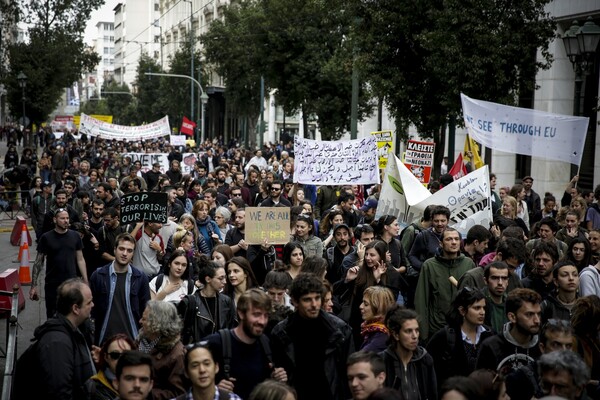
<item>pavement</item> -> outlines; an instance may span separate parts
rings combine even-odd
[[[32,237],[32,244],[30,247],[30,272],[37,254],[35,240],[35,235],[32,229],[31,221],[23,211],[17,210],[11,212],[0,211],[0,272],[4,272],[9,269],[14,269],[19,270],[20,264],[18,260],[19,246],[12,246],[10,242],[11,233],[16,221],[17,216],[25,217]],[[25,308],[18,314],[18,321],[17,358],[25,351],[30,344],[35,328],[43,323],[46,319],[45,304],[42,284],[42,292],[40,297],[40,301],[33,301],[29,300],[28,295],[30,286],[22,286],[23,293],[25,298]],[[1,317],[0,322],[0,374],[3,378],[5,369],[5,358],[4,353],[6,349],[7,331],[1,324],[6,324],[6,317]],[[0,141],[0,174],[4,168],[3,162],[7,149],[7,145],[6,141]],[[18,145],[17,150],[20,156],[23,147]],[[2,384],[2,380],[0,380],[0,387]],[[43,275],[40,280],[43,282]]]

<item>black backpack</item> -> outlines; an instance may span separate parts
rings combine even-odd
[[[230,367],[232,355],[232,350],[230,329],[220,329],[218,332],[220,336],[222,345],[223,371],[226,380],[230,378]],[[262,334],[258,338],[263,351],[267,360],[269,368],[273,369],[272,368],[274,364],[273,363],[272,353],[268,339],[266,335]]]
[[[38,338],[33,338],[32,343],[17,360],[15,365],[11,399],[27,399],[44,398],[46,394],[43,391],[43,385],[38,384],[41,380],[41,372],[38,355],[39,351],[39,341],[43,335]],[[49,329],[44,332],[44,335],[49,332],[63,329]]]

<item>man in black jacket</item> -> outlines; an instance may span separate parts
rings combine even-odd
[[[279,323],[273,330],[271,336],[274,364],[286,369],[289,384],[297,390],[299,400],[329,399],[340,400],[349,398],[346,374],[346,361],[351,351],[351,328],[342,320],[321,310],[321,301],[324,288],[322,280],[313,274],[301,273],[292,282],[290,293],[296,311]]]
[[[58,294],[55,317],[51,318],[35,330],[34,336],[39,340],[38,347],[39,366],[41,375],[33,384],[40,385],[40,392],[45,394],[45,399],[76,399],[84,397],[83,388],[84,382],[95,373],[95,367],[84,335],[79,328],[89,319],[93,305],[92,293],[89,287],[78,278],[72,278],[62,283],[57,290]]]

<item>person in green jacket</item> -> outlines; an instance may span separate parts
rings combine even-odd
[[[415,309],[421,317],[420,323],[421,337],[425,342],[446,324],[446,315],[457,292],[457,284],[464,273],[476,266],[471,259],[465,257],[460,251],[461,238],[459,232],[453,228],[446,228],[441,237],[441,246],[436,256],[426,260],[423,264],[416,289],[415,300]]]

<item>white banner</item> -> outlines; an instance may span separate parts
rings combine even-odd
[[[153,164],[157,162],[161,164],[160,170],[164,173],[170,168],[170,165],[167,153],[125,153],[122,157],[131,157],[132,163],[136,161],[140,161],[142,165],[141,172],[146,172],[152,168]],[[192,173],[195,162],[201,157],[196,153],[182,153],[182,163],[180,163],[181,171],[183,175]]]
[[[185,146],[186,144],[186,139],[190,136],[182,135],[175,135],[171,134],[170,137],[169,141],[172,146]]]
[[[589,122],[589,118],[554,114],[536,110],[514,107],[473,99],[461,94],[464,121],[470,135],[478,142],[485,146],[493,149],[516,154],[522,154],[580,165]]]
[[[488,167],[484,166],[457,180],[432,195],[410,172],[397,158],[390,158],[383,183],[375,218],[385,215],[392,215],[396,216],[401,227],[405,227],[411,223],[419,221],[426,207],[431,204],[445,206],[449,208],[451,215],[449,226],[453,227],[459,231],[462,235],[466,235],[469,229],[476,224],[488,227],[493,218],[490,201],[490,191]],[[396,164],[395,171],[390,168],[390,164]]]
[[[112,124],[95,119],[85,114],[81,114],[80,124],[79,129],[80,133],[85,133],[90,136],[100,137],[104,139],[114,139],[128,141],[136,141],[157,138],[171,134],[168,118],[167,116],[159,120],[149,124],[138,126],[125,126]]]
[[[294,182],[306,184],[328,185],[351,184],[374,184],[379,183],[379,175],[377,145],[376,138],[372,136],[348,141],[316,141],[295,136],[294,141],[295,164],[294,173]]]

